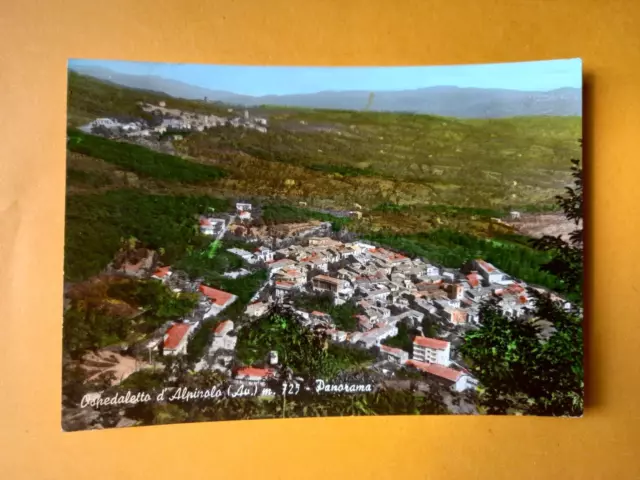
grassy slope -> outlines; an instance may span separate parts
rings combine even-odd
[[[68,278],[81,278],[98,271],[111,259],[119,238],[133,235],[155,247],[166,247],[169,262],[183,258],[187,247],[195,242],[193,227],[187,225],[206,202],[219,200],[204,200],[221,192],[279,198],[273,208],[265,208],[266,220],[280,221],[284,217],[302,221],[306,210],[285,205],[304,198],[310,205],[352,208],[355,201],[365,205],[365,219],[356,227],[392,245],[435,256],[449,265],[469,256],[490,255],[496,264],[512,272],[517,255],[528,259],[521,270],[533,271],[542,259],[518,248],[516,256],[502,254],[513,250],[513,243],[499,227],[490,226],[490,217],[497,216],[513,206],[543,209],[562,184],[553,178],[564,178],[570,157],[578,154],[576,138],[580,137],[580,119],[543,117],[480,120],[461,120],[423,115],[262,107],[253,113],[268,115],[273,128],[268,134],[226,127],[185,138],[181,148],[204,161],[211,160],[224,166],[230,175],[207,185],[191,186],[186,204],[178,194],[185,194],[186,182],[199,180],[201,165],[177,159],[179,166],[154,153],[148,157],[162,162],[138,162],[139,147],[125,146],[131,162],[119,155],[105,155],[102,147],[88,153],[124,168],[165,181],[161,196],[130,189],[120,190],[121,184],[112,184],[104,195],[69,196],[66,273]],[[222,106],[170,98],[160,93],[133,91],[70,73],[69,118],[139,114],[135,101],[165,101],[171,107],[217,112]],[[413,233],[457,230],[483,237],[501,236],[500,243],[453,245],[446,236],[417,236]],[[102,180],[108,185],[109,172],[79,170],[76,165],[67,173],[70,187],[97,187]],[[171,185],[175,171],[182,182]],[[160,163],[167,172],[154,170]],[[542,279],[541,283],[552,283],[554,279]],[[176,225],[174,233],[168,225]]]
[[[65,278],[72,281],[83,279],[100,272],[110,261],[118,249],[121,238],[136,237],[147,246],[154,249],[163,248],[167,251],[164,260],[169,263],[183,256],[189,245],[199,246],[201,242],[196,231],[196,220],[194,216],[203,212],[209,207],[213,207],[217,210],[227,210],[228,206],[227,201],[210,197],[153,195],[134,189],[118,189],[101,194],[68,196],[66,206],[65,253]]]
[[[156,152],[137,145],[111,140],[98,136],[87,134],[75,129],[68,129],[68,135],[69,139],[67,148],[71,151],[100,159],[140,175],[165,181],[191,183],[198,183],[218,179],[227,174],[219,168],[209,165],[203,165],[189,161],[177,156]]]
[[[141,117],[142,111],[136,103],[143,102],[156,104],[161,101],[166,101],[167,107],[213,114],[226,115],[226,109],[219,104],[174,98],[162,93],[150,91],[137,90],[123,87],[105,82],[70,71],[68,77],[68,126],[80,126],[98,117],[113,116],[126,116]]]
[[[312,111],[287,109],[283,112],[267,109],[263,112],[270,116],[271,128],[267,134],[223,128],[190,137],[185,142],[187,153],[197,157],[217,158],[222,152],[240,151],[265,162],[261,168],[270,170],[281,178],[297,179],[302,189],[308,188],[307,196],[327,196],[338,179],[358,186],[368,183],[367,177],[381,178],[390,183],[402,203],[443,203],[464,206],[545,203],[561,190],[568,178],[568,159],[578,155],[581,120],[577,117],[525,117],[484,120],[460,120],[433,116],[371,112]],[[348,201],[366,202],[368,194],[355,188]],[[332,184],[325,191],[316,179]],[[283,193],[275,182],[271,187],[274,193]],[[292,167],[303,167],[302,171],[295,172]]]

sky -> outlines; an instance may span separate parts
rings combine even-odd
[[[155,63],[106,60],[69,60],[69,66],[95,66],[107,68],[122,73],[140,75],[155,75],[207,88],[254,96],[269,95],[280,95],[329,91],[361,90],[370,91],[408,90],[433,86],[449,86],[487,88],[499,88],[528,91],[546,91],[566,87],[582,88],[582,65],[580,59],[528,62],[425,67],[277,67]]]

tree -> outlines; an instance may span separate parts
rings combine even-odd
[[[582,223],[583,206],[582,189],[582,171],[579,160],[573,160],[574,187],[568,187],[565,196],[557,196],[557,201],[564,211],[566,216],[576,224],[576,229],[567,241],[559,237],[545,237],[532,243],[536,248],[550,253],[553,258],[540,269],[555,275],[561,282],[564,290],[575,302],[570,310],[564,309],[564,302],[544,293],[531,289],[529,293],[535,300],[535,309],[522,320],[504,315],[495,301],[489,301],[482,306],[480,314],[482,328],[466,335],[460,350],[482,385],[479,400],[489,413],[519,413],[535,415],[572,416],[582,415],[584,389],[582,315],[583,238]]]

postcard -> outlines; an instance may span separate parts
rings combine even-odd
[[[193,422],[335,416],[404,415],[531,415],[580,417],[583,411],[582,266],[582,76],[580,59],[493,64],[425,67],[263,67],[154,63],[77,59],[68,63],[62,387],[62,429],[69,431]]]

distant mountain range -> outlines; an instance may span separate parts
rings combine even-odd
[[[464,88],[449,86],[439,86],[400,91],[326,91],[308,94],[252,96],[225,91],[213,90],[158,76],[123,74],[103,67],[77,66],[71,70],[108,82],[132,88],[162,92],[174,97],[190,99],[205,99],[243,106],[271,105],[330,109],[363,110],[368,103],[371,93],[375,94],[370,110],[382,111],[408,112],[467,118],[494,118],[529,115],[578,116],[582,115],[582,91],[578,88],[564,88],[543,92],[536,92],[500,89]]]

